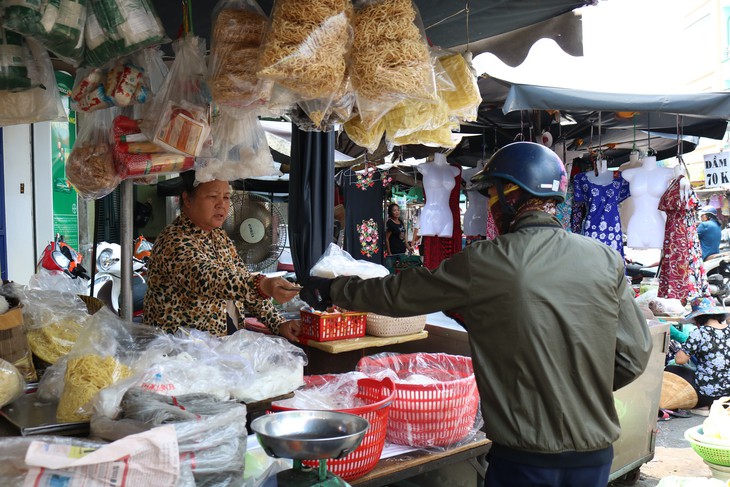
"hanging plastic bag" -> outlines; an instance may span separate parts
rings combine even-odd
[[[268,19],[255,0],[219,0],[212,14],[213,23],[211,41],[211,57],[209,71],[209,80],[214,101],[220,105],[236,107],[245,107],[262,105],[268,101],[273,81],[259,79],[256,75],[259,51]]]
[[[149,0],[89,0],[89,7],[84,34],[86,47],[85,56],[86,63],[92,66],[100,67],[113,59],[127,55],[144,48],[163,43],[168,41],[165,35],[164,29]]]
[[[3,61],[1,71],[5,75],[5,83],[21,84],[29,89],[13,90],[0,90],[0,126],[34,123],[44,121],[52,121],[67,122],[68,118],[58,89],[52,64],[46,49],[36,41],[32,39],[24,39],[25,47],[17,45],[17,37],[14,44],[5,44],[1,46],[4,52],[12,55],[19,54],[23,57],[22,64],[27,72],[28,81],[23,80],[24,73],[21,67],[21,60],[14,58]],[[6,34],[5,40],[9,39]]]
[[[206,82],[205,39],[189,35],[175,42],[174,48],[176,56],[163,86],[153,101],[141,126],[143,132],[148,136],[149,140],[169,151],[195,157],[203,155],[210,156],[212,143],[210,136],[210,110],[211,96]]]
[[[63,60],[75,66],[79,65],[83,59],[84,50],[83,37],[87,14],[87,0],[46,0],[42,2],[38,0],[16,0],[6,3],[4,23],[5,28],[16,32],[26,37],[34,38],[46,48]]]
[[[254,113],[225,108],[221,108],[220,113],[213,125],[213,158],[200,158],[195,161],[196,175],[196,181],[205,182],[218,179],[229,181],[253,177],[272,176],[277,176],[279,173],[275,166],[267,141],[265,133],[258,119]]]
[[[141,104],[147,101],[149,90],[145,84],[144,69],[128,61],[119,60],[110,69],[90,68],[78,70],[71,96],[71,109],[78,111],[84,111],[88,112],[113,106],[124,108],[133,104]]]
[[[121,181],[114,164],[111,141],[111,128],[115,110],[100,110],[89,114],[79,113],[78,117],[80,132],[66,163],[66,175],[68,179],[82,198],[89,200],[102,198],[113,191]]]
[[[350,254],[333,243],[330,243],[324,253],[310,271],[311,276],[330,278],[331,279],[340,276],[357,276],[363,279],[382,277],[389,275],[388,269],[381,265],[366,261],[354,259]]]
[[[345,57],[351,43],[352,35],[350,21],[352,6],[350,0],[276,0],[272,12],[271,22],[267,31],[259,61],[258,77],[275,81],[295,94],[297,101],[321,99],[329,102],[340,88],[345,77],[346,63]]]
[[[356,115],[347,121],[343,127],[348,137],[357,145],[364,148],[371,153],[375,152],[381,142],[385,131],[385,127],[382,118],[369,127],[364,124],[360,116]]]
[[[394,106],[405,99],[414,99],[436,102],[437,94],[434,70],[419,13],[411,0],[361,0],[356,5],[353,23],[354,37],[351,58],[351,76],[357,99],[357,105],[360,116],[365,125],[370,127]]]
[[[317,130],[324,131],[332,130],[335,125],[344,123],[351,119],[355,103],[355,96],[349,76],[345,76],[340,87],[331,99],[321,99],[302,101],[298,102],[299,107],[304,111],[314,125]],[[300,126],[303,131],[305,129]]]
[[[32,81],[29,76],[27,65],[32,61],[32,56],[28,47],[21,35],[5,29],[0,29],[1,36],[0,41],[0,90],[7,91],[20,91],[32,88]]]
[[[172,173],[177,173],[193,168],[195,159],[180,154],[168,152],[165,148],[153,143],[142,133],[137,121],[124,116],[119,116],[114,119],[112,132],[113,136],[113,153],[116,170],[121,179],[135,178]]]

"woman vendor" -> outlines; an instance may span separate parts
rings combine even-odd
[[[297,296],[298,289],[287,280],[280,278],[268,278],[261,274],[251,274],[244,263],[238,256],[233,243],[221,227],[227,218],[230,204],[231,190],[227,181],[216,180],[195,185],[194,170],[181,174],[184,186],[181,198],[181,214],[161,232],[155,241],[148,268],[148,288],[144,301],[144,322],[149,325],[158,326],[173,334],[181,326],[207,331],[215,335],[222,336],[235,332],[245,310],[254,315],[274,333],[296,342],[300,327],[298,320],[287,321],[276,311],[270,297],[283,304]]]

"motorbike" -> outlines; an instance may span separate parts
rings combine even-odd
[[[704,265],[707,276],[711,296],[718,302],[718,304],[724,306],[726,300],[730,299],[730,253],[721,253],[715,257],[705,261]]]
[[[641,263],[633,261],[627,258],[626,261],[626,274],[630,277],[632,286],[639,287],[644,279],[652,278],[656,277],[657,269],[655,266],[646,266]]]
[[[114,243],[102,242],[97,245],[96,252],[96,272],[93,283],[93,296],[101,300],[117,313],[119,312],[119,300],[121,292],[121,245]],[[147,287],[144,275],[146,268],[146,261],[133,257],[132,296],[133,308],[132,318],[141,318],[143,311],[143,302]],[[89,281],[89,290],[91,293],[91,281]]]
[[[86,269],[82,266],[83,257],[80,253],[76,252],[73,248],[64,242],[64,238],[61,234],[56,234],[55,239],[46,246],[41,257],[40,266],[47,270],[62,272],[73,279],[78,278],[89,279]]]

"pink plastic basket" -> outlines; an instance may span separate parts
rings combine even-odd
[[[367,405],[349,409],[341,409],[336,411],[359,415],[368,420],[370,426],[358,448],[343,458],[326,460],[328,470],[347,481],[361,477],[371,471],[379,462],[386,436],[390,408],[395,396],[395,386],[392,380],[388,378],[378,381],[374,379],[365,378],[358,380],[358,397],[368,403]],[[305,376],[305,381],[309,384],[321,384],[326,381],[328,376]],[[271,404],[271,411],[289,411],[294,409]],[[314,467],[318,466],[318,461],[303,461],[306,466]]]
[[[396,395],[390,413],[386,441],[393,443],[421,447],[446,446],[462,440],[473,428],[479,404],[479,397],[470,357],[441,354],[416,353],[399,355],[395,354],[362,358],[357,365],[358,370],[370,375],[376,370],[386,368],[393,370],[402,378],[414,374],[421,374],[435,378],[442,376],[444,380],[433,384],[414,384],[403,382],[395,382]]]

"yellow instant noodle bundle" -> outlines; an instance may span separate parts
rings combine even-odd
[[[120,363],[112,356],[102,356],[91,354],[68,359],[64,382],[64,388],[58,406],[56,414],[58,421],[65,422],[85,421],[89,419],[90,415],[80,410],[102,389],[130,376],[131,372],[130,368]]]
[[[40,327],[30,328],[26,331],[27,340],[33,354],[42,360],[50,364],[54,364],[63,356],[69,353],[76,341],[83,325],[78,322],[70,319],[64,319],[57,322]]]
[[[341,85],[345,74],[345,56],[350,44],[351,34],[350,19],[352,7],[350,0],[278,0],[274,7],[271,24],[259,60],[258,77],[274,80],[305,100],[331,98]]]
[[[451,80],[455,89],[452,91],[442,91],[438,94],[447,102],[449,114],[465,121],[475,121],[477,117],[477,111],[481,101],[481,97],[476,79],[471,70],[467,62],[461,54],[456,53],[438,58]]]
[[[428,47],[419,30],[414,23],[416,12],[410,0],[383,0],[370,3],[360,8],[355,12],[353,24],[354,34],[351,57],[353,86],[357,93],[360,112],[364,122],[369,125],[403,99],[414,98],[429,101],[436,101],[436,90],[434,74]],[[387,28],[394,34],[387,34],[383,31]]]
[[[0,358],[0,408],[11,402],[22,395],[25,385],[23,377],[15,366]]]
[[[444,100],[440,98],[438,103],[435,104],[414,99],[404,100],[386,114],[383,119],[384,125],[388,140],[392,140],[425,130],[434,130],[449,123],[448,107]]]
[[[365,148],[370,152],[374,152],[379,145],[385,130],[382,119],[376,122],[372,127],[366,127],[359,116],[354,116],[343,125],[344,129],[350,139],[359,146]]]

